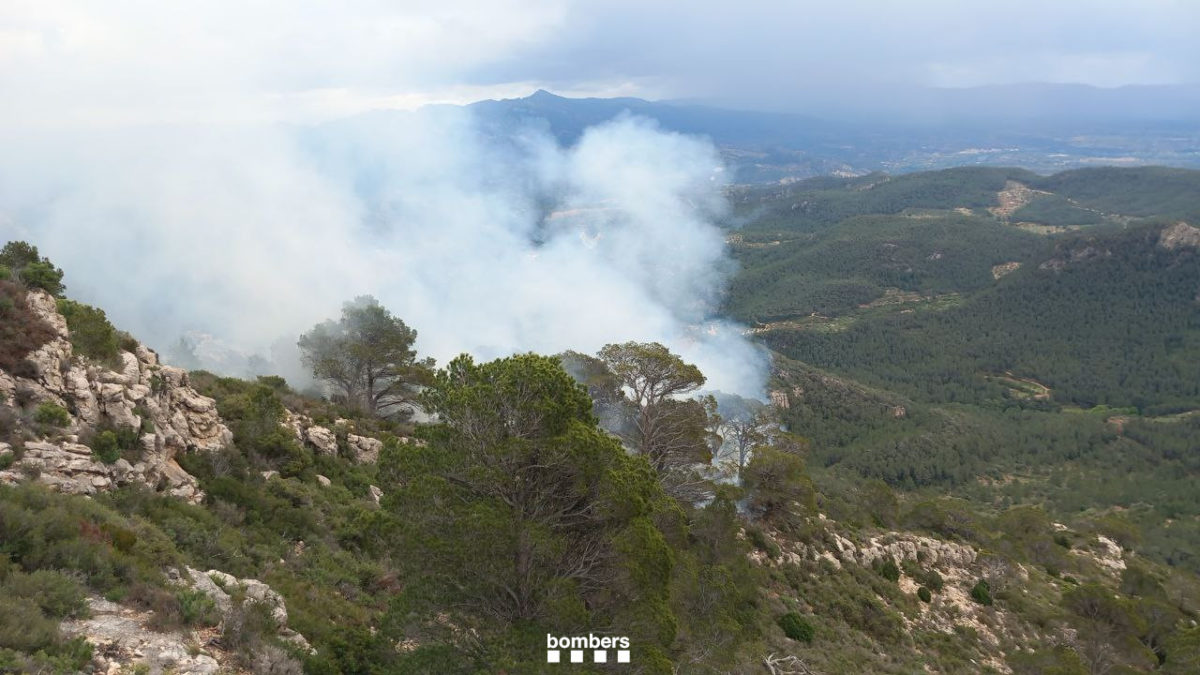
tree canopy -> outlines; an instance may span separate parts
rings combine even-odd
[[[687,363],[660,343],[627,343],[606,345],[599,353],[599,358],[616,379],[632,407],[633,421],[625,431],[624,438],[631,448],[645,456],[660,474],[678,473],[697,463],[708,463],[711,459],[716,403],[709,397],[701,399],[682,398],[697,391],[705,383],[705,377],[695,365]]]
[[[341,320],[322,322],[297,340],[303,363],[311,369],[314,377],[326,381],[338,390],[348,403],[374,414],[398,414],[410,410],[419,386],[427,382],[432,372],[433,359],[419,359],[413,346],[418,333],[387,310],[373,297],[361,296],[343,305]]]
[[[22,241],[10,241],[0,251],[0,279],[12,278],[28,287],[42,289],[57,297],[63,294],[65,287],[62,282],[63,271],[52,264],[49,259],[40,255],[37,247]]]
[[[645,459],[625,453],[618,442],[597,427],[586,391],[565,372],[555,358],[526,354],[479,364],[464,354],[437,373],[421,401],[441,422],[424,430],[425,446],[390,446],[382,454],[380,472],[392,490],[384,507],[402,517],[399,545],[417,561],[405,601],[419,607],[457,607],[471,617],[492,617],[498,630],[509,622],[544,622],[558,631],[602,625],[620,615],[625,630],[668,643],[674,634],[670,623],[662,624],[674,555],[655,521],[670,515],[670,505]]]

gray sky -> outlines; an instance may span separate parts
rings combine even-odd
[[[904,84],[956,87],[1038,81],[1083,83],[1101,86],[1200,82],[1200,2],[1189,0],[939,0],[803,2],[740,0],[549,2],[534,0],[345,0],[334,3],[299,3],[282,1],[0,0],[0,121],[8,125],[100,125],[143,122],[314,120],[383,107],[411,108],[429,102],[464,102],[481,98],[521,96],[540,86],[568,95],[632,95],[654,98],[695,97],[752,107],[799,105],[817,87]]]

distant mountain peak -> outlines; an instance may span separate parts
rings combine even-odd
[[[526,100],[532,100],[536,101],[541,100],[545,101],[548,100],[564,100],[564,97],[552,93],[544,89],[539,89],[526,98]]]

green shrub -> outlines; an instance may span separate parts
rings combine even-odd
[[[70,334],[70,339],[75,353],[109,365],[116,365],[120,350],[122,336],[108,320],[103,310],[71,300],[61,299],[57,303],[59,311],[66,320]]]
[[[778,624],[784,632],[786,636],[793,640],[811,643],[815,634],[815,630],[812,625],[797,613],[793,612],[789,612],[779,617]]]
[[[930,589],[924,586],[918,587],[917,594],[918,598],[923,602],[927,603],[931,603],[932,595]]]
[[[940,574],[935,570],[921,570],[914,578],[918,583],[934,592],[939,592],[943,590],[944,586],[944,581]]]
[[[36,604],[43,613],[52,618],[84,617],[87,613],[87,606],[83,587],[74,579],[59,572],[50,570],[38,570],[31,573],[14,572],[8,575],[0,589],[0,594],[10,597],[26,599]]]
[[[30,599],[0,595],[0,647],[7,648],[23,652],[34,652],[52,647],[59,640],[58,623],[46,617],[36,603]]]
[[[990,592],[990,586],[987,581],[980,579],[970,592],[970,597],[976,602],[985,606],[991,606],[994,602]]]
[[[1058,646],[1051,649],[1045,649],[1029,652],[1016,650],[1008,657],[1008,664],[1016,675],[1086,675],[1090,672],[1074,650],[1066,646]]]
[[[900,570],[893,559],[889,558],[880,565],[878,566],[877,570],[880,575],[891,582],[898,582],[900,575]]]
[[[220,615],[217,607],[212,598],[202,591],[185,589],[176,592],[175,596],[178,602],[181,618],[184,625],[191,626],[216,626],[220,621]]]
[[[65,408],[49,402],[46,402],[39,405],[35,410],[33,415],[33,419],[37,424],[54,427],[65,427],[69,425],[71,420],[69,412]]]
[[[105,464],[111,464],[123,457],[132,463],[141,459],[143,448],[139,430],[122,427],[107,426],[99,429],[88,444],[97,458]]]
[[[764,532],[758,528],[748,528],[747,533],[750,542],[756,549],[765,552],[772,559],[778,559],[782,552],[778,544],[768,538]]]
[[[111,464],[117,461],[121,455],[121,451],[118,439],[116,433],[111,430],[103,430],[96,434],[92,441],[91,447],[94,455],[102,462],[106,464]]]
[[[62,675],[84,672],[92,660],[93,646],[83,638],[75,638],[67,641],[60,642],[45,650],[40,650],[33,654],[24,654],[10,649],[0,648],[0,673],[38,673]]]
[[[152,613],[150,625],[157,630],[176,630],[183,627],[200,626],[216,626],[221,620],[220,614],[213,600],[202,591],[184,588],[173,589],[142,583],[131,586],[127,599]]]

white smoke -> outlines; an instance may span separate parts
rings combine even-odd
[[[116,324],[164,350],[186,333],[211,335],[243,353],[264,355],[286,376],[296,377],[294,338],[314,324],[337,315],[344,300],[371,294],[419,332],[418,348],[442,363],[464,350],[486,359],[516,352],[595,351],[608,342],[659,340],[701,367],[713,388],[759,396],[767,364],[760,350],[714,313],[733,268],[715,220],[724,213],[721,163],[711,143],[659,130],[647,121],[626,117],[589,129],[572,147],[560,147],[546,134],[526,129],[504,139],[484,135],[460,108],[434,108],[417,113],[368,115],[308,129],[276,125],[159,127],[0,137],[0,239],[27,238],[67,271],[68,294],[103,307]]]

